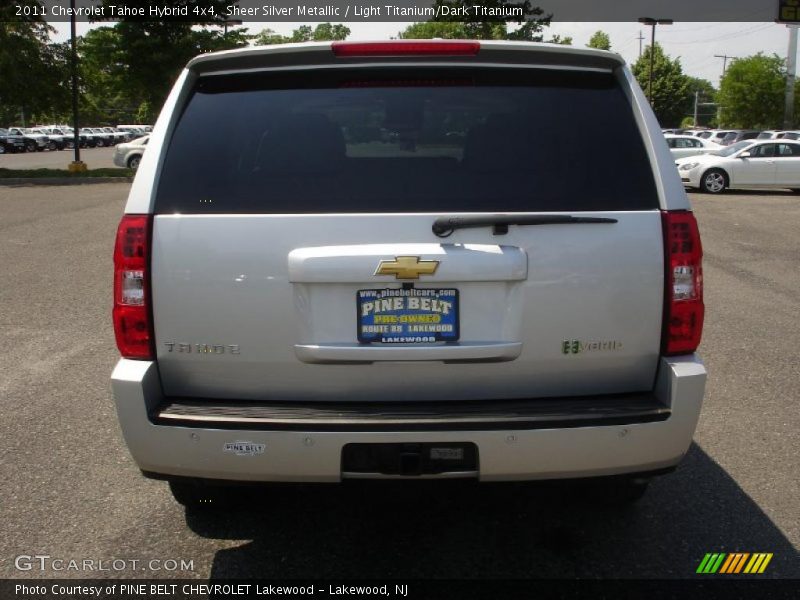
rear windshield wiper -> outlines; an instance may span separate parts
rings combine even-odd
[[[449,237],[456,229],[472,228],[492,226],[494,235],[502,235],[508,233],[508,225],[541,225],[576,224],[617,223],[617,219],[601,217],[578,217],[570,215],[523,215],[519,216],[509,215],[496,215],[490,216],[482,215],[480,216],[458,217],[441,217],[436,219],[432,226],[433,233],[439,237]]]

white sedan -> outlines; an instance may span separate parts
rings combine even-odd
[[[672,154],[673,158],[675,159],[704,154],[721,149],[723,147],[715,142],[689,135],[675,135],[665,134],[665,138]]]
[[[699,189],[708,193],[720,193],[728,188],[737,187],[760,188],[788,188],[800,193],[800,142],[769,140],[746,140],[720,149],[708,154],[678,159],[676,163],[681,179],[685,186]]]
[[[126,143],[121,143],[116,146],[115,153],[113,157],[113,163],[119,167],[129,168],[137,170],[147,144],[149,140],[149,134]]]

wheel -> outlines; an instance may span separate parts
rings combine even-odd
[[[0,145],[0,154],[4,154],[6,151],[5,145],[1,144]]]
[[[55,141],[50,141],[47,146],[47,149],[51,151],[54,151],[58,149],[56,144]]]
[[[140,163],[141,157],[142,156],[137,155],[133,155],[135,156],[130,157],[127,162],[129,168],[133,169],[134,170],[138,169]]]
[[[26,141],[26,151],[29,152],[36,152],[37,148],[37,147],[36,143],[32,141],[28,141],[27,143]]]
[[[183,481],[169,481],[169,487],[174,499],[180,504],[188,508],[211,510],[223,506],[229,501],[230,497],[227,488],[219,486],[210,486]]]
[[[716,169],[711,169],[703,174],[700,184],[701,190],[707,193],[718,194],[724,191],[728,185],[728,177],[722,170]]]
[[[100,139],[98,139],[96,143],[96,146],[101,148],[105,146],[105,144],[104,140]]]

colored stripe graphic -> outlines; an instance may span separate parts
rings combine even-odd
[[[739,557],[739,554],[729,554],[728,557],[722,565],[722,568],[718,571],[721,573],[729,573],[731,566],[735,564]]]
[[[701,574],[737,574],[741,573],[748,574],[757,574],[764,573],[767,566],[773,557],[773,553],[706,553],[704,557],[697,568],[696,573]]]
[[[746,560],[749,556],[749,553],[733,553],[729,555],[729,560],[720,572],[728,574],[739,572],[743,566]]]
[[[711,554],[707,552],[704,557],[697,569],[695,573],[705,573],[705,568],[710,560]]]
[[[710,574],[716,573],[726,555],[725,553],[707,553],[696,571],[697,573]]]
[[[759,573],[763,573],[771,559],[773,555],[772,553],[758,553],[753,555],[753,557],[745,569],[744,573],[754,574]]]

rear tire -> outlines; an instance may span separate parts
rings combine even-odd
[[[0,154],[4,154],[6,152],[5,145],[1,144],[0,145]]]
[[[719,169],[710,169],[703,174],[700,183],[700,187],[703,192],[714,194],[718,194],[724,192],[727,188],[729,183],[728,178],[725,172]]]
[[[137,156],[133,156],[128,159],[128,168],[135,170],[138,169],[141,160],[141,156],[135,155]]]

